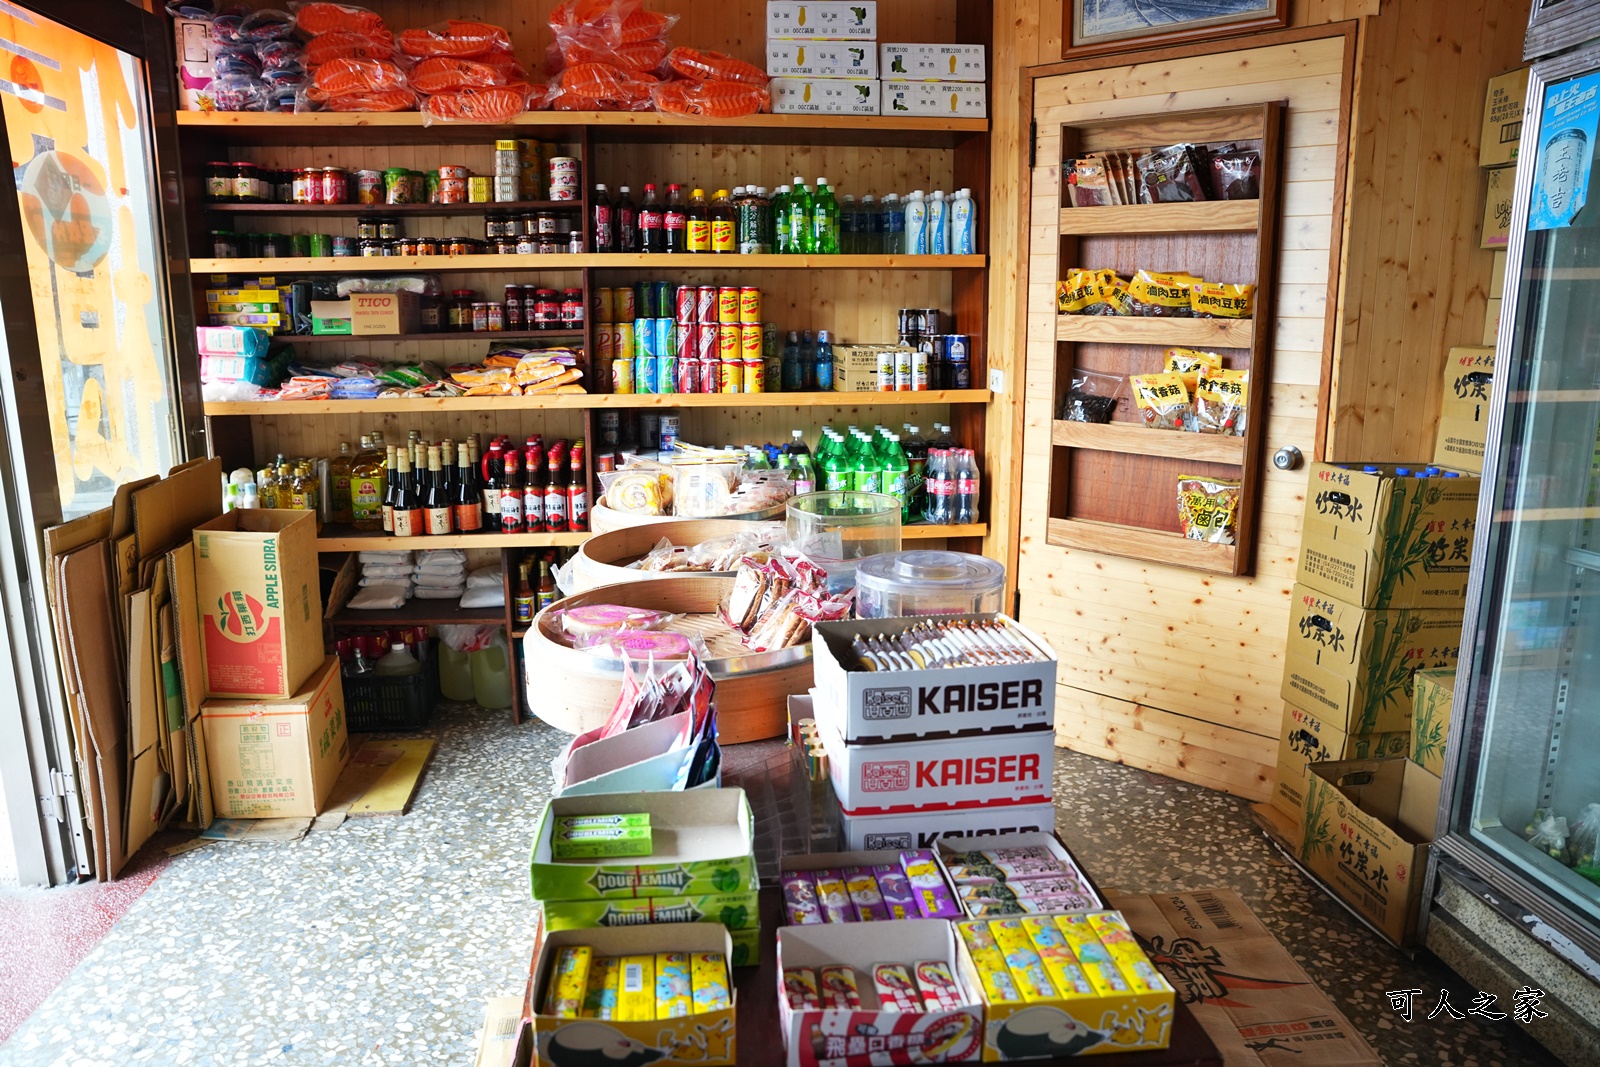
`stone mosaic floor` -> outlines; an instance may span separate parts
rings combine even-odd
[[[511,727],[502,711],[444,708],[432,733],[441,741],[409,816],[356,821],[292,844],[220,844],[177,857],[105,938],[0,1049],[2,1067],[98,1067],[102,1065],[378,1065],[471,1064],[485,998],[521,990],[531,947],[525,869],[527,841],[550,782],[549,762],[563,736],[539,725]],[[1539,1065],[1553,1063],[1531,1040],[1500,1024],[1402,1022],[1388,1008],[1385,989],[1465,987],[1440,967],[1410,962],[1385,947],[1277,856],[1261,837],[1241,801],[1084,756],[1062,752],[1057,761],[1058,824],[1064,837],[1104,885],[1138,892],[1228,886],[1236,888],[1392,1064]]]

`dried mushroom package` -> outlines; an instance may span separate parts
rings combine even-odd
[[[1182,376],[1186,386],[1192,394],[1198,387],[1200,379],[1204,373],[1219,371],[1222,367],[1223,358],[1219,353],[1182,348],[1171,348],[1165,354],[1164,370]]]
[[[1246,420],[1249,391],[1249,372],[1245,370],[1215,370],[1201,373],[1195,393],[1196,429],[1202,433],[1233,436],[1244,436],[1246,432]]]
[[[1173,373],[1134,375],[1129,379],[1141,417],[1147,427],[1160,430],[1184,430],[1193,412],[1190,395],[1181,376]]]

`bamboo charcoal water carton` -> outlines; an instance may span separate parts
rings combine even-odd
[[[1446,746],[1452,715],[1452,704],[1457,672],[1453,670],[1419,670],[1414,679],[1414,696],[1410,755],[1414,762],[1436,775],[1442,775]]]
[[[1397,470],[1423,470],[1425,463],[1414,466],[1375,465],[1372,474],[1328,463],[1314,463],[1309,473],[1297,580],[1312,589],[1369,608],[1432,607],[1463,610],[1472,550],[1480,480],[1475,477],[1417,477],[1397,475]]]
[[[1434,457],[1435,463],[1454,469],[1482,472],[1492,396],[1495,355],[1492,340],[1487,346],[1463,346],[1450,348],[1445,367],[1439,424]],[[1504,253],[1496,253],[1497,260]]]
[[[1271,804],[1297,821],[1302,808],[1311,763],[1335,760],[1375,758],[1408,755],[1412,735],[1405,731],[1373,734],[1350,734],[1295,707],[1286,705],[1281,732],[1276,781],[1271,799]]]

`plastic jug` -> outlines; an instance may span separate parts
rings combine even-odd
[[[474,702],[482,707],[498,709],[509,707],[512,702],[511,654],[503,631],[498,633],[490,644],[482,650],[470,653],[473,694]]]
[[[446,700],[471,703],[475,701],[475,691],[473,681],[470,653],[453,649],[442,640],[439,644],[439,667],[441,691]]]

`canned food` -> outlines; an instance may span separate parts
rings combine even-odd
[[[632,321],[637,315],[637,303],[635,290],[631,287],[620,287],[612,290],[612,322],[627,323]]]
[[[379,237],[380,220],[376,217],[364,216],[357,219],[357,238],[362,239],[375,239]]]
[[[740,320],[740,290],[736,287],[720,287],[717,294],[717,317],[716,321],[720,324],[737,324]]]
[[[521,216],[521,232],[542,235],[556,235],[558,231],[558,220],[556,215],[550,212],[529,213]]]
[[[915,391],[925,391],[929,389],[929,375],[931,346],[919,346],[912,355],[910,373],[910,390]]]
[[[695,314],[697,323],[715,323],[717,319],[717,286],[699,286],[697,290],[696,309]]]
[[[972,385],[970,358],[970,335],[945,335],[945,357],[944,362],[945,374],[944,387],[954,389],[970,389]]]
[[[615,324],[613,328],[615,339],[615,354],[617,361],[626,358],[632,359],[635,355],[637,343],[635,325],[631,322]]]
[[[743,375],[743,393],[761,393],[765,391],[764,384],[764,367],[763,360],[759,357],[754,358],[745,358],[741,360]]]
[[[487,312],[487,322],[486,327],[489,331],[498,332],[505,329],[504,305],[499,302],[489,302],[485,305]]]
[[[416,242],[416,255],[431,256],[439,254],[439,243],[438,239],[432,238],[419,238]]]
[[[583,329],[584,323],[584,304],[583,293],[581,289],[569,289],[564,291],[561,306],[561,323],[564,328],[571,330]]]
[[[522,161],[520,147],[515,139],[499,139],[495,141],[494,154],[494,173],[498,176],[520,176]]]
[[[670,452],[675,448],[679,435],[680,420],[678,416],[661,415],[659,419],[658,440],[660,452]]]
[[[558,293],[553,289],[536,289],[534,309],[534,321],[536,329],[547,330],[559,329],[561,319],[561,305]]]
[[[550,158],[548,165],[548,198],[553,201],[568,201],[575,200],[579,197],[580,182],[579,161],[574,157],[557,156]]]
[[[590,315],[592,321],[598,324],[608,324],[612,322],[613,290],[609,287],[597,287],[592,291]]]
[[[514,255],[517,251],[517,241],[513,238],[500,238],[491,245],[494,254],[505,255]]]
[[[348,202],[350,198],[349,175],[345,170],[335,167],[325,167],[322,172],[321,198],[320,202],[326,204],[343,204]]]
[[[479,242],[466,238],[452,238],[447,241],[444,250],[444,254],[452,256],[476,254],[479,250]]]
[[[913,358],[916,350],[907,346],[902,346],[894,349],[894,391],[911,391],[913,374],[912,367]]]
[[[745,324],[739,326],[740,344],[739,358],[744,361],[755,360],[759,362],[763,356],[762,343],[762,329],[759,323]]]
[[[430,170],[423,175],[423,201],[429,203],[441,203],[440,194],[441,180],[437,170]]]
[[[408,171],[404,168],[388,168],[383,172],[384,190],[384,202],[390,204],[400,204],[411,203],[410,194],[411,189]]]
[[[472,176],[467,179],[467,187],[468,203],[488,203],[490,199],[490,179],[486,176]]]
[[[507,235],[508,217],[495,213],[489,213],[484,216],[484,236],[487,241],[495,241]]]
[[[306,204],[321,203],[322,191],[322,172],[316,168],[303,168],[295,172],[292,184],[293,203]]]
[[[719,327],[713,323],[701,323],[696,328],[696,357],[703,362],[718,359],[719,339]]]
[[[636,357],[634,361],[634,391],[639,394],[653,394],[657,392],[657,358],[652,352],[644,355]]]
[[[614,454],[608,452],[606,453],[601,453],[595,456],[595,468],[597,472],[610,472],[615,470],[616,458]]]
[[[759,324],[761,320],[762,303],[761,290],[756,287],[740,287],[739,292],[739,312],[738,319],[741,324]]]
[[[679,286],[674,293],[674,317],[679,326],[689,326],[696,322],[696,313],[697,287],[691,286]]]
[[[505,329],[512,331],[519,331],[523,329],[524,320],[522,295],[520,286],[514,284],[505,286],[503,304]]]
[[[744,391],[744,365],[737,357],[731,360],[725,359],[720,361],[718,384],[718,392],[724,394],[740,393]]]
[[[357,255],[359,250],[357,239],[351,237],[335,235],[332,239],[332,257],[353,257]]]
[[[701,392],[701,379],[702,363],[691,355],[686,357],[681,342],[677,362],[677,392],[683,394],[693,394]],[[692,351],[693,344],[689,347]]]
[[[612,362],[612,389],[614,393],[628,395],[635,393],[635,360],[630,356],[619,356]]]
[[[290,256],[304,258],[312,257],[310,234],[295,234],[290,236]]]
[[[441,180],[453,179],[466,180],[472,173],[468,167],[460,165],[449,165],[441,164],[438,168],[438,173]]]
[[[400,224],[398,219],[391,217],[379,217],[377,237],[384,239],[394,239],[400,236]]]
[[[515,250],[517,255],[530,255],[541,254],[542,250],[537,236],[526,234],[516,237]]]
[[[877,350],[876,384],[877,390],[882,392],[895,391],[895,350],[888,347],[883,347]]]
[[[429,202],[428,178],[422,171],[408,171],[408,188],[412,203],[424,203]]]
[[[494,177],[491,183],[491,194],[493,202],[502,203],[511,203],[517,201],[519,193],[519,184],[518,179],[511,177]]]
[[[402,256],[413,256],[417,254],[416,249],[416,240],[409,238],[399,238],[393,242],[395,254]]]
[[[467,194],[467,184],[464,179],[446,178],[441,178],[439,182],[438,197],[438,202],[442,204],[456,204],[466,202]]]
[[[374,169],[361,169],[354,172],[354,179],[356,202],[360,204],[377,204],[383,201],[384,182],[382,172]]]

